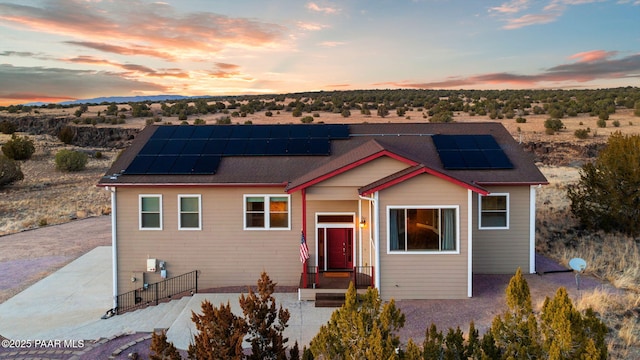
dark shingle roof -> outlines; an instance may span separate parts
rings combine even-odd
[[[331,140],[331,155],[301,156],[235,156],[222,158],[215,174],[181,175],[131,175],[124,172],[159,126],[150,126],[141,131],[130,147],[124,151],[104,177],[99,181],[100,186],[145,185],[227,185],[231,184],[248,185],[286,185],[288,189],[296,189],[328,176],[342,172],[378,156],[386,155],[407,162],[408,166],[422,166],[432,171],[467,184],[474,184],[478,186],[504,184],[513,185],[546,184],[547,180],[535,165],[531,154],[525,152],[500,123],[448,123],[444,124],[424,123],[388,123],[384,124],[349,124],[349,139]],[[475,170],[449,170],[444,168],[431,137],[436,134],[460,135],[491,134],[513,165],[513,169]],[[262,125],[235,125],[239,126],[264,126]]]

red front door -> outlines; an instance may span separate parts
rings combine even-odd
[[[350,228],[326,228],[327,234],[326,240],[327,246],[327,270],[341,270],[353,268],[353,230]]]

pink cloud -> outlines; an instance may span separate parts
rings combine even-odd
[[[618,53],[615,51],[609,51],[609,52],[602,50],[593,50],[595,51],[590,51],[578,53],[570,56],[569,59],[577,59],[578,62],[587,62],[600,61],[614,56]]]
[[[508,2],[496,7],[491,8],[490,11],[494,11],[499,13],[503,13],[510,14],[519,12],[527,8],[529,4],[530,0],[514,0],[509,2]]]
[[[313,2],[310,2],[306,4],[307,9],[317,12],[321,12],[327,14],[334,14],[339,12],[338,8],[328,6],[322,7],[317,4]]]

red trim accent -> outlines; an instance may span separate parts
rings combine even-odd
[[[263,183],[265,184],[257,183],[187,183],[181,183],[177,184],[167,183],[103,183],[96,185],[99,187],[284,187],[288,184],[284,182],[282,183]]]
[[[522,186],[541,185],[547,185],[550,183],[548,182],[478,182],[478,185],[489,186]]]
[[[302,189],[301,193],[302,201],[302,232],[306,240],[307,239],[306,228],[306,190]],[[303,264],[303,288],[307,288],[308,283],[307,276],[307,265],[308,259],[305,259],[305,260]],[[307,242],[307,247],[308,245],[308,240]]]
[[[392,180],[375,187],[364,192],[360,195],[369,195],[379,191],[403,182],[420,174],[427,173],[450,182],[468,189],[480,194],[485,195],[490,194],[487,190],[477,187],[471,185],[436,171],[425,167],[422,167],[401,177]]]
[[[418,165],[418,163],[414,161],[398,155],[387,150],[383,150],[335,170],[299,185],[287,190],[288,193],[292,193],[301,189],[309,187],[323,181],[340,174],[350,170],[354,168],[379,158],[383,156],[388,156],[392,158],[408,164],[412,166]]]

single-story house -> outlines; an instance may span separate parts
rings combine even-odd
[[[291,125],[154,125],[144,128],[98,183],[112,193],[114,296],[198,269],[198,287],[205,288],[255,284],[263,270],[280,285],[304,288],[312,286],[307,273],[366,272],[383,299],[451,299],[472,297],[472,273],[512,273],[518,268],[535,273],[534,249],[536,188],[548,183],[532,159],[500,123],[476,123],[295,124]]]

